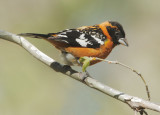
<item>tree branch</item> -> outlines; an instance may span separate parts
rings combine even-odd
[[[141,114],[145,114],[147,113],[143,110],[145,109],[149,109],[155,111],[160,112],[160,105],[158,105],[149,101],[147,101],[138,97],[135,97],[124,93],[114,89],[106,85],[105,85],[90,77],[88,74],[74,70],[69,66],[60,64],[53,59],[48,56],[39,50],[33,45],[25,39],[15,34],[10,33],[5,31],[0,30],[0,38],[13,42],[14,42],[21,46],[25,49],[32,55],[39,60],[49,66],[57,72],[60,72],[73,78],[85,84],[90,87],[95,89],[114,98],[127,104],[133,109]]]

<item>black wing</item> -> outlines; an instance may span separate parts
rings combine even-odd
[[[80,31],[81,30],[73,29],[68,29],[66,30],[65,30],[61,32],[54,34],[56,33],[51,33],[47,35],[51,36],[46,39],[48,39],[57,41],[61,42],[65,42],[67,44],[72,47],[83,47],[94,48],[98,48],[102,45],[103,45],[106,38],[104,37],[105,36],[99,33],[95,33],[94,31],[94,34]]]
[[[91,30],[87,31],[88,30],[83,31],[75,29],[67,29],[61,32],[55,33],[44,34],[30,33],[24,33],[18,34],[21,36],[37,38],[48,39],[48,40],[52,40],[63,43],[67,44],[68,46],[75,47],[82,47],[95,48],[99,48],[102,44],[103,46],[105,39],[106,41],[106,38],[102,32],[92,31]]]

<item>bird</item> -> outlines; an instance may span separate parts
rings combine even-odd
[[[119,45],[121,44],[125,46],[128,46],[128,43],[126,38],[125,37],[125,33],[123,28],[121,24],[115,21],[105,21],[105,22],[91,26],[84,26],[73,29],[66,29],[62,31],[54,33],[43,34],[35,33],[24,33],[18,34],[21,36],[34,38],[38,38],[46,40],[52,44],[56,48],[61,51],[61,55],[63,60],[65,64],[69,66],[73,66],[78,65],[76,66],[81,66],[82,64],[79,60],[80,58],[85,56],[90,57],[95,57],[99,58],[104,59],[108,56],[114,47]],[[91,60],[90,65],[93,65],[103,60]]]

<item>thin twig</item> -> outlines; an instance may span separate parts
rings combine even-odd
[[[92,60],[99,60],[107,62],[110,64],[117,64],[129,69],[138,75],[142,80],[145,86],[148,98],[149,101],[150,99],[150,94],[148,86],[146,82],[141,73],[138,72],[134,69],[120,62],[116,61],[112,61],[108,60],[95,57],[91,57]]]

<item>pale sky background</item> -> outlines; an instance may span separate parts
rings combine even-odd
[[[129,47],[119,46],[114,49],[107,59],[112,60],[117,60],[133,67],[141,73],[149,85],[151,96],[151,101],[160,104],[160,93],[159,89],[160,85],[160,11],[160,0],[100,0],[96,1],[92,0],[37,0],[2,0],[0,6],[0,15],[1,19],[0,24],[0,29],[15,33],[33,32],[38,33],[46,33],[57,32],[69,28],[75,28],[86,25],[94,25],[109,20],[120,22],[123,26],[129,43]],[[97,91],[88,87],[81,83],[64,75],[57,73],[36,59],[19,46],[13,43],[0,39],[0,54],[1,52],[0,61],[0,115],[130,115],[135,113],[127,105]],[[145,88],[141,79],[134,73],[124,68],[117,65],[111,65],[103,62],[87,68],[91,75],[96,79],[114,88],[131,95],[140,97],[144,99],[147,99]],[[49,43],[43,40],[27,38],[27,39],[42,51],[56,60],[60,62],[59,52]],[[149,115],[159,115],[158,113],[146,110]],[[82,70],[76,66],[75,69]]]

